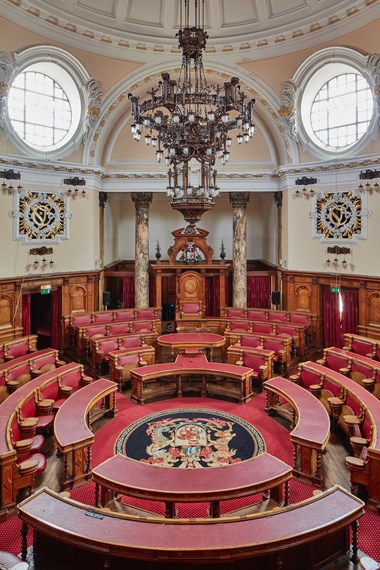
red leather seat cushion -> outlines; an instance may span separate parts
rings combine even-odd
[[[44,444],[45,440],[43,436],[39,434],[35,436],[34,435],[32,445],[30,449],[30,453],[34,453],[39,452],[42,448]]]
[[[36,472],[37,473],[39,473],[45,470],[46,466],[46,458],[43,454],[39,453],[34,453],[25,459],[20,461],[18,465],[21,465],[27,461],[32,460],[37,460],[38,462],[38,466]]]
[[[38,417],[38,421],[36,429],[37,433],[42,432],[48,431],[52,426],[54,421],[54,416],[52,415],[43,415]]]

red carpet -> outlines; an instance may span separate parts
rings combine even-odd
[[[93,446],[93,466],[97,465],[109,457],[114,453],[114,444],[119,434],[131,423],[143,417],[159,411],[177,408],[208,408],[238,416],[248,421],[258,429],[264,438],[267,451],[289,464],[292,465],[292,448],[287,431],[263,413],[265,398],[264,393],[258,396],[248,404],[244,405],[218,400],[195,398],[172,399],[143,406],[138,406],[132,403],[122,395],[118,394],[117,399],[119,411],[119,415],[96,433],[95,442]],[[380,517],[377,513],[367,510],[365,515],[360,519],[359,536],[359,549],[380,563]],[[16,516],[12,516],[0,526],[0,550],[7,550],[17,554],[20,550],[20,524]],[[295,479],[290,482],[290,502],[294,503],[310,497],[314,488]],[[91,482],[75,489],[71,493],[71,498],[87,504],[94,504],[94,484]],[[203,503],[191,505],[178,505],[178,516],[206,516],[207,505]],[[128,499],[129,504],[164,515],[164,505],[158,502]],[[246,506],[258,498],[253,497],[221,502],[221,513],[226,512]],[[29,533],[29,544],[33,538]]]

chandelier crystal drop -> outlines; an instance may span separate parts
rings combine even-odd
[[[255,103],[254,99],[249,100],[240,87],[238,77],[233,77],[221,86],[208,85],[203,65],[202,53],[206,48],[207,34],[204,28],[205,0],[180,0],[180,31],[176,34],[182,53],[182,63],[178,80],[172,79],[169,73],[162,73],[158,87],[147,92],[148,98],[140,103],[139,98],[130,93],[131,109],[134,122],[131,128],[133,139],[139,141],[145,128],[145,145],[156,147],[156,159],[159,164],[165,160],[169,167],[167,193],[171,199],[170,206],[183,214],[185,220],[193,227],[200,220],[203,213],[213,207],[220,190],[217,184],[217,172],[214,165],[217,159],[224,165],[229,162],[231,142],[230,131],[237,129],[236,139],[238,144],[249,142],[256,128],[252,122],[252,111]],[[190,24],[190,4],[193,4],[193,20]],[[198,175],[197,185],[192,183],[193,173]]]

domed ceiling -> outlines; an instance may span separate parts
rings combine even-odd
[[[116,57],[139,60],[146,57],[146,53],[158,54],[177,52],[175,34],[179,27],[179,0],[0,0],[3,15],[21,25],[57,41]],[[250,59],[260,59],[297,50],[332,39],[362,26],[380,17],[380,0],[288,0],[205,0],[205,15],[206,27],[209,34],[208,53],[239,54],[239,60],[244,52]]]

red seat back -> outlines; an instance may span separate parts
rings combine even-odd
[[[289,322],[295,324],[305,325],[309,324],[309,316],[307,315],[290,313],[290,317]]]
[[[245,318],[244,309],[228,309],[227,312],[227,318]]]
[[[77,369],[66,372],[64,375],[61,376],[61,381],[63,386],[70,386],[75,390],[81,387],[81,374],[80,369]]]
[[[86,329],[85,336],[89,338],[90,338],[95,335],[106,335],[106,326],[104,325],[100,325],[90,328]]]
[[[248,331],[249,329],[249,322],[247,321],[231,321],[230,324],[230,330],[237,330]]]
[[[8,381],[14,380],[19,376],[22,374],[29,374],[30,372],[30,366],[28,362],[26,362],[9,370],[8,373]]]
[[[274,311],[270,311],[268,314],[268,320],[274,322],[286,322],[287,320],[287,314],[285,313],[278,312]]]
[[[283,344],[280,340],[274,339],[269,339],[265,338],[263,348],[267,350],[271,350],[275,352],[275,354],[278,354],[280,350],[283,350]]]
[[[245,346],[252,347],[256,348],[256,347],[260,346],[260,339],[261,338],[242,335],[241,338],[241,346]]]
[[[259,321],[263,321],[267,320],[267,316],[265,311],[255,310],[248,310],[247,313],[247,318],[253,320]]]
[[[155,317],[154,310],[152,309],[138,309],[136,312],[136,318],[139,319],[154,319]],[[198,306],[197,310],[199,310],[199,305],[196,306]]]
[[[342,368],[348,367],[349,365],[349,360],[348,358],[341,355],[331,354],[333,353],[327,353],[326,356],[326,362],[328,367],[335,371],[338,371]]]
[[[348,394],[345,402],[346,406],[347,406],[352,409],[354,415],[359,416],[360,416],[360,414],[361,408],[359,402],[349,394]]]
[[[301,383],[305,388],[309,389],[310,385],[319,384],[321,383],[320,373],[310,370],[306,368],[302,368],[301,375]]]
[[[278,324],[276,329],[276,333],[279,334],[286,334],[292,336],[293,336],[297,335],[297,329],[294,327],[289,325],[279,324]]]
[[[113,318],[112,312],[110,311],[111,312],[99,313],[94,313],[93,316],[93,322],[96,323],[108,323],[112,322]]]
[[[152,331],[153,329],[153,325],[151,321],[143,321],[145,322],[139,321],[141,322],[133,322],[132,325],[132,331],[130,332],[136,332],[144,330],[147,331]]]
[[[127,355],[120,357],[118,361],[118,365],[122,366],[126,364],[130,364],[134,363],[138,364],[139,360],[139,355],[135,354],[131,354],[133,355]]]
[[[327,378],[326,377],[323,384],[323,388],[331,392],[334,397],[339,397],[340,395],[340,387],[329,379]]]
[[[130,324],[127,320],[127,322],[122,322],[114,324],[110,324],[108,328],[108,331],[110,335],[119,335],[128,334],[130,330]]]
[[[23,340],[18,343],[9,346],[7,353],[9,356],[13,356],[15,358],[26,355],[28,353],[29,349],[29,345],[27,340]]]
[[[72,326],[81,326],[90,325],[92,321],[90,315],[77,315],[71,317],[71,322]]]
[[[115,311],[114,314],[114,320],[117,321],[129,321],[134,319],[134,311],[132,310],[122,310],[120,311]]]
[[[111,340],[104,340],[98,343],[97,348],[97,350],[103,353],[103,354],[107,354],[110,352],[118,349],[118,342],[115,338]]]
[[[48,384],[42,387],[40,391],[41,397],[43,399],[53,399],[55,402],[58,398],[59,394],[59,386],[58,381],[53,381]]]
[[[127,337],[121,340],[121,346],[124,348],[128,348],[141,347],[142,345],[142,341],[141,337],[136,336],[138,337],[131,337],[129,338]]]
[[[352,345],[352,352],[354,352],[363,356],[365,356],[373,351],[372,343],[359,339],[353,338]]]
[[[268,334],[272,334],[272,325],[269,323],[260,323],[253,322],[255,323],[252,323],[253,332],[258,333]]]
[[[34,395],[33,393],[31,396],[30,396],[22,403],[21,408],[21,413],[24,418],[31,417],[33,417],[37,415],[35,402]]]
[[[358,372],[362,374],[367,378],[372,378],[374,375],[374,370],[369,367],[361,363],[353,361],[352,364],[352,369],[351,367],[352,372]]]
[[[254,370],[258,370],[260,366],[265,364],[265,360],[262,356],[258,355],[244,354],[243,357],[243,365],[253,369]]]

